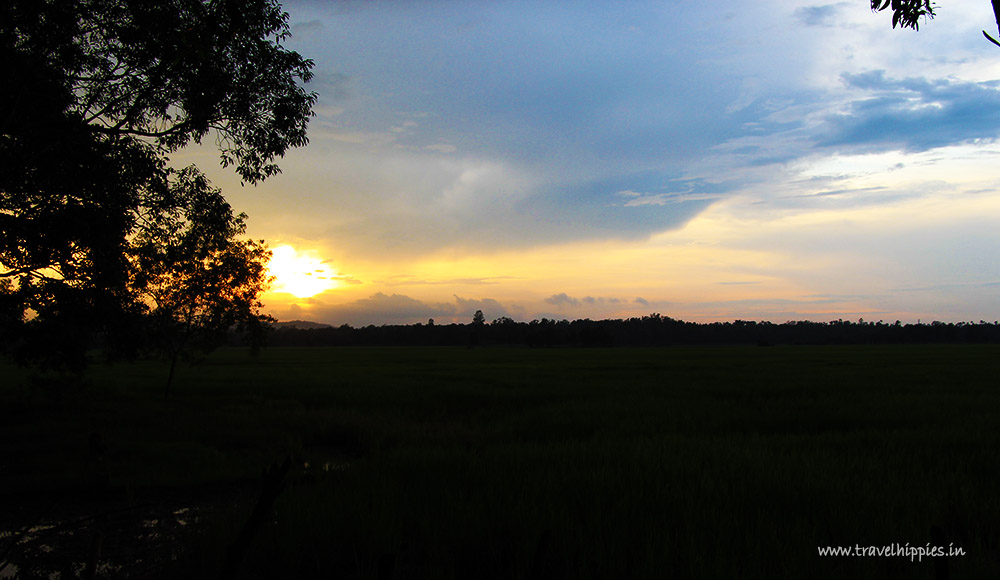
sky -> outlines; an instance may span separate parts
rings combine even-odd
[[[293,36],[283,44],[316,62],[308,88],[319,95],[307,145],[279,161],[283,173],[256,186],[246,185],[207,148],[183,150],[173,161],[199,163],[238,211],[248,212],[249,236],[265,239],[274,252],[275,285],[264,297],[265,311],[281,319],[353,325],[468,322],[478,309],[490,320],[629,318],[653,313],[696,322],[737,320],[995,321],[1000,314],[1000,51],[982,37],[981,29],[997,32],[989,1],[945,0],[918,31],[892,29],[890,12],[871,13],[866,2],[814,3],[790,0],[617,2],[559,1],[286,1]]]

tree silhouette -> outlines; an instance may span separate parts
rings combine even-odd
[[[280,45],[289,36],[288,17],[274,0],[166,0],[158,3],[135,0],[15,0],[0,4],[0,75],[6,82],[0,93],[0,321],[5,348],[23,360],[69,369],[82,367],[89,334],[100,330],[109,345],[129,346],[144,308],[127,253],[132,241],[144,235],[145,217],[176,209],[168,193],[177,174],[168,167],[167,155],[189,143],[212,137],[220,152],[222,165],[232,165],[245,182],[254,183],[278,172],[274,159],[307,142],[305,130],[316,96],[300,86],[310,79],[312,62]]]
[[[920,18],[931,19],[935,16],[935,7],[930,0],[869,0],[872,10],[878,12],[891,8],[892,12],[892,25],[894,29],[898,26],[915,30],[919,29]],[[1000,0],[991,0],[991,4],[997,25],[1000,31]],[[1000,46],[1000,42],[983,30],[983,35],[995,45]]]
[[[930,0],[871,0],[871,7],[873,11],[879,12],[891,7],[892,11],[892,28],[900,27],[918,30],[920,18],[930,19],[934,17],[934,7]]]
[[[471,322],[468,343],[469,347],[477,346],[481,343],[484,330],[486,326],[486,320],[482,310],[477,310],[474,314]]]
[[[233,164],[245,180],[253,183],[279,171],[273,161],[289,148],[306,144],[306,124],[316,97],[299,85],[311,79],[312,62],[280,46],[290,35],[287,16],[275,0],[168,0],[150,3],[143,0],[79,0],[72,2],[13,0],[0,9],[5,57],[17,56],[33,58],[35,67],[46,67],[68,94],[65,111],[92,132],[111,140],[131,136],[155,144],[160,151],[174,151],[213,132],[225,165]],[[37,88],[21,83],[7,90],[25,98]],[[17,107],[6,113],[19,116]]]
[[[183,356],[212,350],[225,339],[230,329],[235,327],[249,332],[253,348],[259,347],[266,324],[275,320],[260,313],[261,304],[258,298],[270,282],[266,267],[271,253],[262,242],[238,239],[245,233],[245,214],[235,215],[219,189],[211,187],[206,178],[193,166],[174,174],[167,200],[158,212],[143,217],[143,227],[130,246],[131,284],[148,312],[147,325],[150,331],[150,347],[164,355],[170,363],[164,395],[169,395],[177,362]]]

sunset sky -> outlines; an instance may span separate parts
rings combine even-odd
[[[786,0],[609,2],[289,1],[293,36],[284,45],[316,61],[311,89],[320,95],[307,146],[281,160],[282,173],[253,188],[219,165],[211,147],[174,154],[175,164],[199,163],[238,211],[249,213],[249,233],[274,248],[276,285],[265,297],[265,310],[283,320],[302,319],[338,325],[468,321],[479,308],[488,318],[621,318],[655,313],[690,321],[760,320],[993,321],[1000,317],[1000,49],[984,40],[981,29],[997,32],[989,1],[946,0],[918,32],[891,29],[890,12],[873,14],[865,1],[819,4]]]

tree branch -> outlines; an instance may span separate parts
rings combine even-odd
[[[0,272],[0,278],[5,278],[14,277],[30,273],[33,269],[32,267],[27,266],[18,268],[11,270]]]
[[[91,129],[97,132],[109,135],[131,135],[139,137],[158,138],[166,137],[184,130],[192,124],[188,119],[161,131],[145,131],[128,128],[110,127],[91,124]]]
[[[991,0],[992,7],[994,12],[995,20],[998,26],[998,31],[1000,31],[1000,0]]]
[[[984,30],[982,32],[985,38],[991,42],[999,47],[1000,47],[1000,41],[994,38],[990,35]]]

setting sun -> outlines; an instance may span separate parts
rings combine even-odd
[[[270,291],[287,293],[299,298],[306,298],[314,296],[337,286],[336,275],[333,269],[319,259],[299,252],[289,245],[284,245],[274,249],[268,268],[270,273],[276,279]]]

